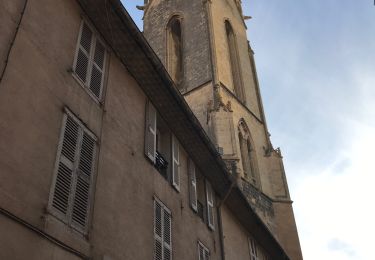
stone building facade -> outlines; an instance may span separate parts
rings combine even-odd
[[[154,0],[145,4],[145,38],[135,25],[119,0],[16,0],[0,1],[0,259],[11,260],[36,259],[40,260],[79,259],[110,260],[129,259],[181,260],[234,259],[302,259],[295,224],[280,153],[271,146],[264,117],[251,49],[247,43],[240,5],[237,1],[204,1]],[[239,47],[228,56],[226,44]],[[250,59],[242,59],[244,50]],[[221,19],[224,12],[229,19]]]

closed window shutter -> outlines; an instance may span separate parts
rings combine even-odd
[[[162,218],[162,206],[156,201],[154,201],[154,238],[155,242],[154,247],[154,260],[163,260],[163,244],[162,233],[163,229]]]
[[[179,164],[179,145],[178,141],[175,136],[172,136],[172,162],[173,160],[172,169],[172,183],[175,188],[179,191],[180,189],[180,183]]]
[[[164,208],[164,213],[163,215],[164,219],[163,223],[164,243],[164,260],[170,260],[172,259],[172,255],[171,232],[171,217],[170,213],[166,210]]]
[[[171,215],[169,210],[159,202],[156,200],[154,200],[154,260],[172,260],[172,248],[171,227]]]
[[[64,117],[64,127],[62,139],[62,145],[61,152],[59,160],[53,195],[52,202],[52,207],[60,213],[63,217],[67,217],[68,212],[72,186],[73,180],[74,162],[76,157],[79,134],[79,127],[77,123],[70,117]]]
[[[207,209],[207,215],[208,225],[213,231],[214,229],[214,195],[211,184],[207,181],[206,182],[206,191]]]
[[[81,146],[80,155],[77,173],[76,179],[77,178],[73,203],[72,219],[73,223],[81,229],[85,229],[87,226],[87,221],[89,205],[90,187],[92,176],[92,171],[94,167],[95,147],[95,140],[88,135],[84,131]]]
[[[190,183],[190,204],[192,208],[196,213],[197,211],[197,187],[196,174],[196,170],[194,162],[190,159],[189,162],[188,167]]]
[[[89,88],[95,96],[99,99],[101,98],[101,92],[103,84],[104,78],[104,68],[105,58],[106,54],[104,46],[102,45],[98,39],[96,39],[94,55],[92,63],[91,77],[90,80]]]
[[[96,148],[96,141],[78,121],[70,113],[64,116],[64,128],[61,141],[61,149],[57,164],[57,171],[52,193],[51,210],[57,217],[61,218],[64,222],[82,232],[86,232],[88,220],[90,201],[90,196],[91,184],[93,180]]]
[[[199,260],[209,260],[209,250],[200,242],[198,242],[198,250]]]
[[[92,46],[93,33],[90,29],[86,24],[87,23],[82,23],[81,31],[80,35],[78,51],[76,59],[75,66],[74,70],[77,76],[85,83],[87,82],[88,77],[89,63]]]
[[[105,47],[86,23],[82,22],[76,56],[74,64],[74,71],[77,76],[98,100],[100,100],[102,95],[102,91],[104,83],[105,64],[107,53]]]
[[[251,260],[258,260],[258,256],[257,247],[255,242],[252,238],[248,238],[249,242],[250,252]]]
[[[147,113],[146,117],[145,142],[145,153],[147,157],[149,157],[155,164],[156,150],[156,136],[157,116],[156,111],[154,107],[151,102],[147,102],[147,106],[146,109]]]

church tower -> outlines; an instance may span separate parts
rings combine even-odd
[[[167,69],[176,86],[187,102],[208,135],[216,146],[218,151],[237,178],[237,182],[253,208],[285,249],[291,259],[302,259],[298,236],[280,150],[274,149],[270,141],[259,88],[254,59],[254,53],[247,38],[245,19],[250,18],[244,15],[240,0],[146,0],[145,5],[139,8],[144,10],[144,35]]]

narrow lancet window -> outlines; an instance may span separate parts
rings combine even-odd
[[[259,175],[257,169],[257,165],[255,152],[251,137],[248,129],[245,123],[244,122],[240,122],[239,129],[239,139],[241,158],[244,178],[256,187],[260,188],[260,184]]]
[[[182,38],[182,34],[181,21],[179,17],[173,17],[168,24],[167,37],[167,45],[168,49],[167,56],[167,65],[169,73],[176,85],[180,91],[182,88],[183,72],[183,53]]]
[[[225,24],[226,33],[228,45],[228,48],[230,63],[232,75],[232,81],[235,95],[237,96],[240,101],[245,103],[245,96],[243,90],[242,81],[241,77],[240,66],[237,48],[236,40],[234,32],[232,27],[229,22],[230,21],[226,21]]]

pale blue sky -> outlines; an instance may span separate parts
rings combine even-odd
[[[375,157],[375,8],[373,0],[243,0],[244,14],[254,17],[247,22],[249,39],[255,54],[259,80],[268,124],[274,146],[281,147],[292,198],[305,260],[375,260],[375,252],[372,241],[375,230],[375,209],[372,201],[375,197],[375,172],[373,168]],[[140,27],[142,13],[134,8],[136,4],[141,5],[143,0],[122,0],[126,7]]]

